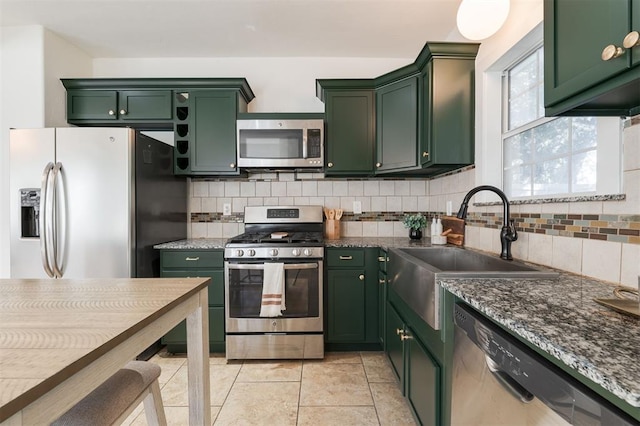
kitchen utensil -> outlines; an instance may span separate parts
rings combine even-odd
[[[335,210],[333,209],[329,209],[329,213],[328,218],[330,220],[334,220],[335,218]]]
[[[323,211],[326,219],[327,218],[328,220],[329,216],[329,209],[327,208],[323,208]]]
[[[336,215],[335,219],[338,220],[340,220],[343,214],[343,209],[337,209],[336,211]]]

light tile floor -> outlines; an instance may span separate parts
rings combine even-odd
[[[213,425],[267,425],[271,426],[290,425],[416,425],[409,408],[402,396],[397,381],[383,352],[334,352],[325,354],[324,360],[261,361],[227,361],[222,355],[210,355],[211,400]],[[150,360],[161,366],[162,373],[159,379],[168,425],[188,425],[187,388],[187,373],[186,358],[182,356],[169,357],[157,355]],[[147,424],[141,404],[123,424],[134,426]]]

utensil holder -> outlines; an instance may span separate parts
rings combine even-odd
[[[341,235],[340,234],[340,221],[338,220],[327,219],[325,223],[325,238],[328,239],[339,239]]]

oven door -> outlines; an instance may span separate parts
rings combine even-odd
[[[280,317],[260,317],[264,272],[264,261],[246,262],[225,261],[225,301],[226,333],[292,332],[323,332],[323,296],[322,292],[323,284],[323,260],[302,261],[282,261],[285,265],[285,291],[286,309]]]

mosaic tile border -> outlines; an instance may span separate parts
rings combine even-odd
[[[508,204],[513,205],[541,204],[556,203],[581,202],[600,201],[622,201],[626,200],[626,194],[609,194],[607,195],[574,196],[570,197],[554,197],[530,199],[510,199]],[[473,203],[474,206],[489,206],[502,205],[502,201],[496,201],[494,202],[481,202]]]
[[[635,244],[640,244],[640,215],[554,214],[522,213],[511,213],[518,231],[539,234]],[[343,213],[342,221],[359,222],[401,222],[406,214],[415,214],[419,212],[368,212],[361,214]],[[498,229],[502,227],[502,213],[478,213],[470,212],[467,218],[467,225]],[[242,223],[244,218],[242,213],[224,216],[220,213],[191,213],[191,223],[207,223],[211,222],[234,223]],[[427,217],[429,223],[433,217],[442,216],[443,212],[420,212]]]

